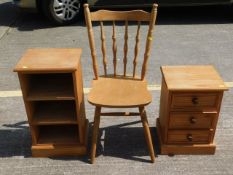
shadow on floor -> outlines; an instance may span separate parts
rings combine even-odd
[[[0,158],[9,157],[15,157],[15,156],[19,157],[30,158],[32,157],[31,152],[31,136],[27,121],[23,121],[13,124],[4,124],[3,127],[7,128],[11,128],[9,129],[1,129],[0,132],[0,138],[1,142],[0,147]],[[87,162],[88,160],[88,156],[80,156],[78,157],[63,157],[55,158],[51,157],[51,159],[66,160],[78,160],[83,162]]]
[[[29,128],[27,125],[27,121],[23,121],[10,125],[2,125],[6,128],[10,128],[8,129],[1,129],[0,132],[0,138],[1,142],[0,147],[0,157],[9,157],[18,156],[27,157],[31,157],[31,138]]]
[[[99,136],[97,148],[97,160],[99,155],[114,157],[144,162],[150,162],[150,158],[149,153],[144,135],[143,127],[129,127],[142,121],[136,121],[132,122],[126,123],[119,125],[115,125],[99,129]],[[0,147],[0,157],[8,157],[21,156],[27,158],[31,157],[31,138],[29,128],[27,125],[27,121],[23,121],[14,124],[8,125],[2,125],[5,127],[11,129],[4,129],[0,130],[0,138],[1,142]],[[89,153],[88,155],[79,157],[64,157],[52,158],[50,159],[63,160],[79,160],[85,162],[89,162]],[[159,153],[159,146],[157,138],[156,128],[154,126],[151,130],[152,138],[153,138],[155,151],[158,156]],[[89,127],[88,148],[88,153],[91,146],[91,134],[92,128],[91,123]],[[141,158],[147,155],[148,159]]]
[[[54,25],[49,21],[40,13],[38,13],[35,11],[22,10],[10,2],[6,2],[4,3],[0,3],[0,26],[11,27],[15,28],[20,31],[31,31],[36,30],[50,28],[52,28],[59,27]],[[84,26],[84,21],[82,20],[73,25],[78,26]],[[65,26],[68,27],[70,26]]]
[[[101,128],[99,133],[100,137],[99,142],[97,146],[97,156],[102,155],[110,157],[116,157],[125,159],[138,161],[145,162],[151,162],[150,159],[149,152],[144,135],[144,132],[143,127],[123,127],[118,125],[114,125],[114,126],[107,127],[105,128]],[[158,155],[160,150],[158,141],[157,136],[156,127],[151,127],[153,128],[150,128],[152,136],[154,147],[154,148],[156,155]],[[135,122],[131,122],[133,123],[127,123],[127,125],[135,124]],[[148,159],[145,159],[144,155],[148,157]],[[141,124],[141,121],[136,122]]]

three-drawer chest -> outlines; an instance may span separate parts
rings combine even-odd
[[[213,142],[217,124],[223,95],[223,92],[228,89],[219,75],[212,65],[205,66],[161,66],[162,78],[162,82],[160,104],[160,110],[159,117],[157,120],[157,131],[160,144],[161,154],[214,154],[216,147]]]

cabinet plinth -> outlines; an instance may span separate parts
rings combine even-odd
[[[32,146],[31,148],[33,157],[69,156],[85,155],[87,151],[88,120],[86,118],[85,111],[82,76],[82,71],[80,59],[82,50],[80,49],[65,49],[56,48],[52,49],[29,49],[24,55],[13,70],[18,73],[20,83],[27,115],[32,138]]]
[[[159,117],[157,120],[157,131],[159,138],[161,154],[215,154],[216,145],[213,142],[220,110],[223,94],[224,91],[228,90],[223,81],[216,71],[213,66],[208,65],[206,66],[161,66],[162,78],[162,82],[160,102],[160,110]]]

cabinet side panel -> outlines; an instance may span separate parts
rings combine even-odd
[[[161,93],[160,102],[160,107],[159,118],[161,129],[161,134],[163,142],[165,142],[166,144],[167,138],[167,129],[169,113],[169,92],[167,88],[167,86],[165,82],[164,78],[163,76],[162,81]]]
[[[79,133],[80,141],[83,145],[84,144],[85,124],[86,119],[85,112],[84,96],[83,89],[82,71],[82,68],[80,63],[77,70],[73,74],[74,83],[74,87],[76,98],[76,102],[77,114],[79,126]]]
[[[18,73],[18,75],[22,92],[24,101],[24,103],[27,115],[28,120],[31,133],[32,139],[32,143],[34,146],[37,142],[38,134],[39,134],[38,127],[33,125],[32,124],[32,119],[34,112],[34,103],[32,102],[27,101],[26,98],[28,92],[30,87],[29,81],[31,77],[30,78],[30,74],[26,74]]]
[[[217,109],[218,113],[217,114],[214,118],[212,122],[212,126],[213,130],[212,134],[210,138],[210,143],[213,143],[216,130],[217,124],[219,117],[221,106],[223,95],[223,91],[219,93],[218,99],[216,103],[217,103]]]

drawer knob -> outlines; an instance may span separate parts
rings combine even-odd
[[[195,124],[197,121],[198,120],[194,117],[190,117],[190,122],[191,124]]]
[[[187,134],[187,139],[188,141],[192,141],[193,139],[192,134]]]
[[[193,97],[192,99],[192,103],[195,105],[199,104],[198,103],[198,98],[197,97]]]

